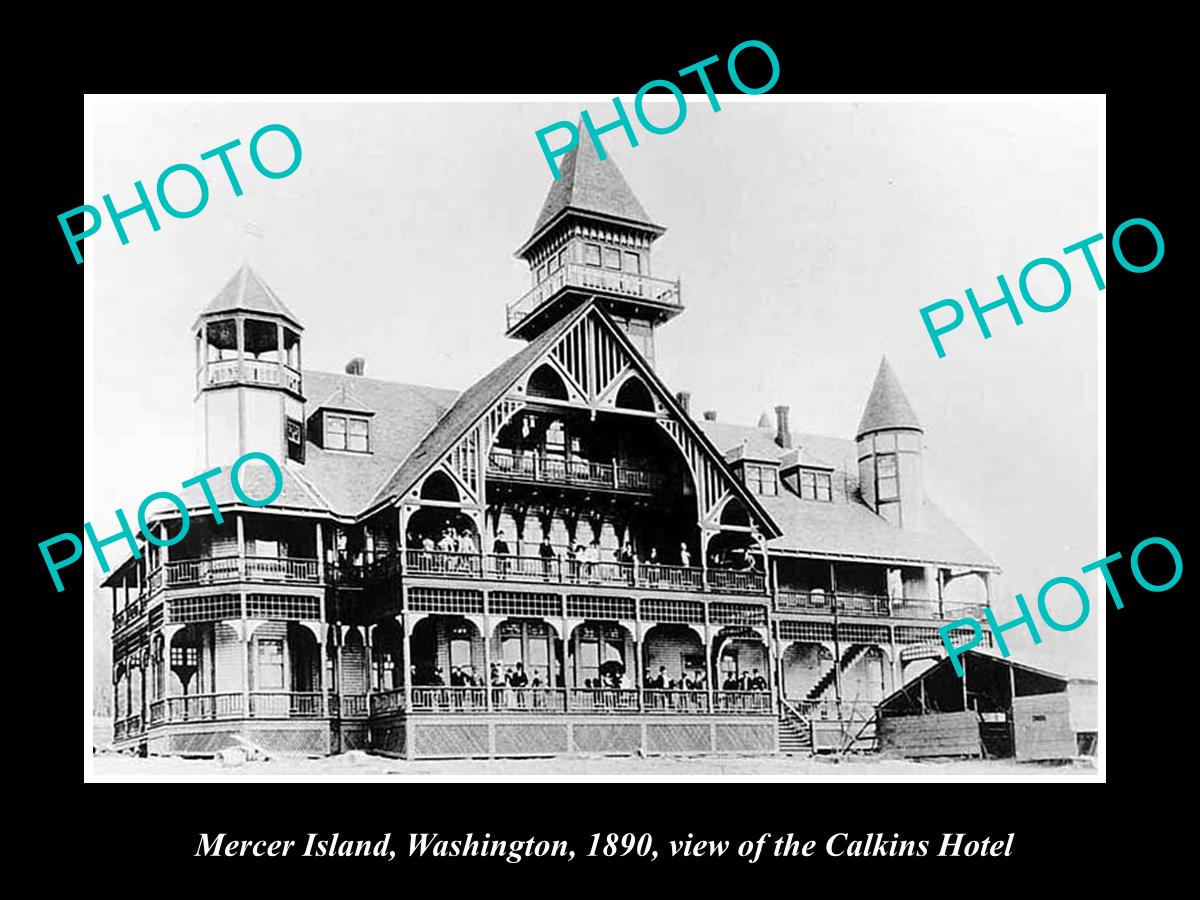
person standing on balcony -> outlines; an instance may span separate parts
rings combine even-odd
[[[582,545],[575,545],[569,542],[566,550],[567,570],[567,576],[569,581],[577,582],[579,578],[579,560],[584,548]]]
[[[504,530],[499,530],[496,535],[493,546],[492,551],[497,561],[497,565],[498,575],[502,578],[506,576],[508,567],[508,562],[507,558],[510,553],[510,549],[505,537]]]
[[[421,541],[422,552],[421,557],[421,570],[426,571],[432,571],[435,547],[434,541],[430,535],[426,534]]]
[[[690,567],[691,563],[691,555],[686,543],[681,543],[679,553],[680,565],[685,568]]]
[[[551,580],[554,567],[554,561],[558,558],[551,543],[549,534],[544,534],[539,549],[539,556],[541,560],[543,578],[548,581]]]

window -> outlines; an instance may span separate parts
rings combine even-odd
[[[770,496],[777,496],[777,485],[776,472],[772,467],[746,464],[744,468],[744,481],[749,489],[756,494]]]
[[[831,474],[807,469],[800,472],[800,481],[801,497],[805,499],[832,502],[831,479]]]
[[[617,270],[621,270],[621,251],[611,248],[604,248],[604,262],[606,268]]]
[[[585,264],[597,267],[601,265],[601,255],[599,245],[589,243],[584,245],[584,260]]]
[[[324,417],[324,445],[326,449],[345,450],[356,452],[369,452],[369,426],[367,418],[351,417],[326,413]]]
[[[359,418],[350,418],[348,422],[349,428],[347,442],[347,449],[358,452],[368,452],[369,448],[368,435],[368,425],[367,420]]]
[[[214,361],[234,359],[237,357],[237,330],[235,320],[228,319],[211,322],[207,325],[207,357],[210,362]]]
[[[547,271],[548,269],[547,264],[543,264],[537,268],[537,282],[539,283],[544,280],[547,276]]]
[[[467,626],[452,626],[449,631],[449,646],[450,666],[466,669],[473,665],[472,657],[471,632]]]
[[[558,270],[560,266],[559,257],[553,254],[548,261],[548,273],[552,274]]]
[[[897,459],[894,453],[878,455],[876,459],[877,473],[877,499],[882,501],[898,499],[898,484]]]
[[[305,458],[304,453],[304,433],[303,422],[289,417],[285,417],[285,429],[288,458],[303,464]]]
[[[346,418],[342,416],[327,415],[325,417],[325,448],[330,449],[346,449]]]
[[[284,685],[284,667],[283,644],[282,640],[258,640],[258,663],[257,667],[258,681],[256,688],[270,690],[282,690]]]
[[[558,265],[561,269],[563,267],[567,264],[568,258],[568,250],[565,248],[559,252],[558,257]]]
[[[641,259],[639,254],[634,252],[626,251],[624,254],[624,271],[628,273],[637,274],[641,275]]]
[[[170,653],[170,662],[172,667],[195,667],[198,663],[198,649],[194,646],[172,646]]]

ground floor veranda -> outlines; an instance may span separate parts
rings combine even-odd
[[[593,619],[405,613],[367,627],[306,621],[233,620],[165,626],[115,666],[115,741],[118,749],[144,748],[152,753],[209,754],[245,739],[270,751],[320,754],[361,748],[410,757],[534,755],[568,753],[776,752],[779,748],[779,716],[800,723],[827,720],[866,721],[877,702],[901,683],[906,664],[929,655],[866,639],[876,635],[846,631],[853,642],[801,638],[796,628]]]

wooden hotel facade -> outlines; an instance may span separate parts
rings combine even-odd
[[[337,375],[302,368],[302,322],[248,265],[241,268],[195,323],[197,439],[206,468],[230,463],[246,451],[265,451],[282,463],[283,491],[267,508],[241,504],[222,477],[211,481],[222,522],[196,488],[187,538],[169,547],[145,546],[103,582],[112,602],[116,747],[158,754],[206,755],[245,740],[273,752],[322,754],[360,748],[412,758],[600,754],[804,752],[843,732],[861,733],[875,704],[903,683],[909,664],[942,656],[936,627],[987,605],[994,562],[923,496],[923,431],[887,361],[882,362],[855,436],[845,439],[792,432],[785,405],[748,428],[692,415],[687,394],[673,394],[654,372],[654,332],[684,309],[681,281],[652,273],[651,248],[665,230],[651,221],[614,165],[584,143],[568,157],[519,256],[531,265],[532,288],[507,308],[507,334],[525,345],[464,392],[371,380],[358,359]],[[270,493],[270,472],[246,466],[243,482],[252,497]],[[178,514],[153,520],[160,536],[179,532]]]

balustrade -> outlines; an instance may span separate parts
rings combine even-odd
[[[600,268],[573,263],[567,263],[506,308],[507,323],[510,329],[564,288],[577,287],[592,291],[600,291],[675,306],[682,306],[680,282],[643,275]]]

